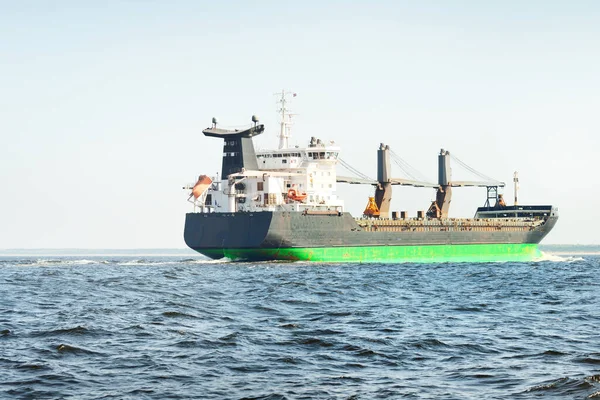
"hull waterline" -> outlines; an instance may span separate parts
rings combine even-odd
[[[471,245],[433,245],[411,246],[372,246],[350,247],[298,248],[290,248],[268,249],[263,248],[253,249],[197,249],[200,253],[211,258],[217,259],[225,257],[232,260],[251,261],[268,261],[277,260],[343,263],[349,262],[356,263],[432,263],[455,262],[500,262],[515,261],[519,262],[536,260],[542,255],[536,244],[475,244]]]

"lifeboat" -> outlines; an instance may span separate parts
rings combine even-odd
[[[302,201],[307,197],[307,194],[304,192],[301,193],[299,192],[295,189],[289,189],[288,193],[287,194],[287,198],[292,200],[295,201],[301,202]]]
[[[192,195],[193,195],[195,199],[197,199],[209,188],[212,183],[212,180],[206,175],[200,175],[198,180],[194,186],[192,190]]]

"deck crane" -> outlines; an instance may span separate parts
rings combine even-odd
[[[494,205],[504,205],[502,195],[498,193],[498,187],[504,187],[505,183],[490,178],[478,172],[442,148],[438,157],[438,182],[434,183],[423,180],[396,178],[391,177],[391,171],[390,154],[395,155],[396,161],[399,157],[392,152],[389,146],[381,143],[378,151],[377,180],[373,180],[355,169],[340,159],[342,165],[352,172],[360,176],[359,178],[341,176],[337,176],[337,182],[355,184],[369,184],[376,187],[374,201],[378,209],[380,218],[389,218],[393,185],[432,188],[436,189],[436,197],[430,206],[426,214],[428,218],[434,218],[443,219],[448,218],[448,214],[451,200],[453,187],[487,187],[486,208],[491,206],[490,200],[494,201]],[[479,181],[453,181],[450,166],[451,159],[483,179]],[[403,168],[412,178],[416,176]],[[405,166],[410,167],[406,162]]]

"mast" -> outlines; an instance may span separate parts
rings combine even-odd
[[[514,188],[514,205],[517,206],[518,204],[518,194],[519,184],[518,173],[519,172],[515,171],[513,176]]]
[[[289,148],[288,140],[290,136],[291,120],[291,116],[294,115],[289,113],[286,104],[288,102],[286,98],[286,94],[290,94],[292,92],[287,92],[283,89],[280,94],[281,98],[277,101],[280,103],[280,107],[278,111],[281,115],[280,129],[279,138],[279,149]],[[293,97],[295,97],[297,93],[292,93]],[[277,95],[280,93],[276,93]]]

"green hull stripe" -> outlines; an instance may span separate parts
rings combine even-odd
[[[392,263],[407,262],[429,263],[438,262],[483,262],[506,261],[529,261],[542,256],[536,244],[471,244],[469,245],[430,245],[408,246],[379,246],[345,247],[303,248],[291,248],[269,249],[264,248],[246,249],[198,249],[199,252],[213,258],[218,258],[222,255],[233,260],[248,260],[252,261],[281,260],[324,262]]]

